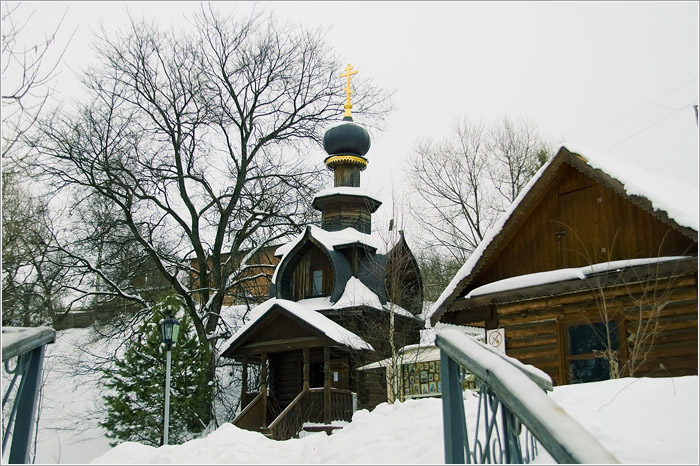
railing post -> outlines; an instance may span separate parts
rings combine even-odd
[[[17,412],[23,414],[17,417],[13,432],[13,436],[9,458],[9,463],[14,464],[25,464],[30,462],[29,458],[31,439],[34,425],[43,361],[45,345],[42,345],[32,350],[27,356],[29,360],[27,369],[22,378],[22,388],[17,395]]]
[[[443,388],[442,392],[443,422],[445,457],[446,464],[465,464],[465,445],[467,438],[466,423],[459,365],[441,350],[441,376]],[[467,456],[467,463],[471,459]]]
[[[326,346],[324,349],[324,397],[324,424],[330,424],[332,420],[331,417],[331,375],[330,352],[330,347]]]
[[[243,354],[242,361],[242,371],[241,392],[240,401],[241,411],[245,408],[247,400],[248,376],[248,356]]]
[[[310,352],[309,348],[304,348],[303,351],[303,390],[308,390],[310,387]]]
[[[262,402],[262,429],[267,427],[267,374],[267,354],[262,352],[261,357],[261,378],[260,389],[262,396],[261,398]]]

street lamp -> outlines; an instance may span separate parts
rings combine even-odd
[[[166,374],[165,397],[164,422],[163,445],[168,445],[169,415],[170,376],[171,362],[171,347],[177,340],[180,327],[180,321],[171,316],[159,322],[161,333],[162,341],[166,346]]]

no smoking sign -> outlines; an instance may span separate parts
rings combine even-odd
[[[506,354],[505,347],[505,330],[502,328],[498,328],[500,329],[487,330],[486,335],[487,344],[502,354]]]

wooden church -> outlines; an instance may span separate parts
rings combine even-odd
[[[612,376],[661,377],[698,374],[698,353],[697,250],[698,190],[588,152],[565,146],[538,172],[460,270],[434,306],[431,321],[504,330],[506,354],[546,371],[557,385],[602,380]]]
[[[371,144],[368,131],[352,120],[350,96],[351,69],[349,65],[342,77],[347,77],[345,115],[341,123],[328,130],[324,136],[325,164],[334,173],[334,186],[316,194],[312,205],[322,213],[321,226],[311,226],[274,253],[279,259],[270,288],[270,299],[253,309],[250,320],[226,342],[222,356],[234,359],[242,364],[241,411],[232,422],[238,427],[262,432],[274,439],[286,439],[295,436],[306,422],[330,425],[333,421],[350,421],[354,409],[372,409],[387,398],[385,374],[381,371],[362,371],[357,368],[391,356],[390,340],[396,349],[417,342],[425,321],[420,317],[423,298],[422,282],[418,266],[401,232],[391,231],[389,240],[372,233],[372,215],[382,203],[360,187],[360,174],[368,165],[367,153]]]

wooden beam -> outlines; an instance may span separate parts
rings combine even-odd
[[[303,390],[308,390],[310,387],[310,352],[308,347],[303,349]]]
[[[328,425],[331,423],[331,376],[330,353],[330,347],[326,346],[324,348],[324,418],[324,423]]]
[[[242,358],[242,374],[241,391],[240,402],[241,406],[241,410],[244,409],[247,403],[246,397],[247,393],[248,381],[248,358],[246,354]]]
[[[499,327],[497,307],[493,302],[489,306],[489,314],[490,314],[489,318],[485,320],[485,329],[489,330],[496,329]]]
[[[236,354],[248,354],[265,352],[268,353],[302,349],[305,347],[319,347],[329,343],[320,337],[301,337],[297,338],[283,339],[259,342],[243,345],[236,350]]]

